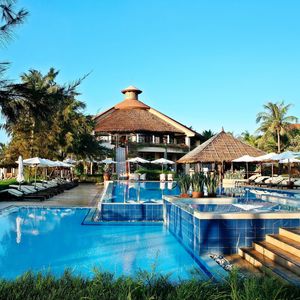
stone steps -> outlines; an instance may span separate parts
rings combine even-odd
[[[280,228],[279,234],[272,234],[266,235],[265,241],[258,242],[254,242],[251,248],[239,248],[239,255],[248,261],[248,262],[262,270],[267,271],[266,273],[272,274],[282,279],[287,282],[300,286],[300,228]]]

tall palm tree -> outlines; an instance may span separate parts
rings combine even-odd
[[[287,130],[290,124],[298,121],[297,117],[287,115],[290,108],[292,104],[285,104],[284,101],[276,103],[269,102],[263,105],[264,111],[257,114],[256,121],[258,123],[260,123],[260,127],[257,130],[265,134],[263,135],[271,134],[275,137],[277,145],[277,150],[279,154],[281,151],[281,138],[284,134],[288,133]]]
[[[12,0],[0,0],[0,12],[1,16],[0,27],[0,42],[3,43],[7,41],[8,39],[12,37],[12,31],[16,26],[21,24],[25,21],[26,17],[29,13],[24,9],[17,10],[15,6],[16,1]]]

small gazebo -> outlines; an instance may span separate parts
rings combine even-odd
[[[177,161],[178,163],[189,164],[209,164],[209,163],[221,166],[223,167],[218,170],[220,171],[224,169],[224,163],[230,163],[234,160],[244,155],[248,155],[256,157],[265,154],[265,152],[247,144],[244,142],[236,138],[231,134],[225,132],[222,128],[222,131],[214,136],[185,155]]]

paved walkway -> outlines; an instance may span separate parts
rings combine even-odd
[[[39,201],[6,201],[0,202],[0,209],[8,206],[15,205],[19,206],[30,205],[46,206],[79,207],[96,207],[100,198],[102,194],[103,189],[103,185],[89,184],[78,184],[80,185],[70,190],[67,190],[62,193],[51,198],[41,202]]]

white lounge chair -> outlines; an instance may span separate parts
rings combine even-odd
[[[142,181],[146,180],[146,173],[140,175],[140,180],[144,180]]]
[[[160,181],[162,182],[166,181],[166,174],[160,174]]]
[[[168,182],[169,181],[173,181],[173,174],[168,174],[167,177]]]

